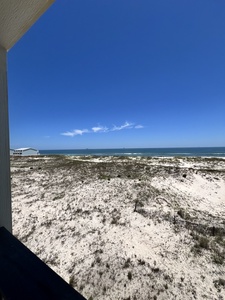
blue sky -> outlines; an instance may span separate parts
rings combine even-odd
[[[40,149],[120,148],[121,147],[166,147],[225,146],[225,2],[221,0],[156,0],[57,0],[53,5],[35,24],[8,53],[8,77],[11,147],[34,147]]]

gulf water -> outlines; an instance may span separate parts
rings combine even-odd
[[[129,148],[107,149],[83,149],[61,150],[40,150],[40,155],[62,155],[85,156],[90,155],[93,156],[144,156],[167,157],[184,157],[182,156],[189,157],[225,157],[225,147],[196,147],[190,148]]]

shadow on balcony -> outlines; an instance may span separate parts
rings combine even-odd
[[[85,300],[85,298],[76,291],[51,269],[2,226],[0,229],[0,299],[7,300],[58,300]]]

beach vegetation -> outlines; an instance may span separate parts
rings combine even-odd
[[[130,281],[132,280],[132,273],[133,272],[129,271],[127,276]]]
[[[193,231],[190,235],[195,239],[195,243],[191,250],[195,254],[202,254],[202,250],[204,249],[210,252],[212,260],[212,262],[219,265],[223,265],[225,261],[225,257],[224,242],[223,238],[221,237],[221,233],[217,236],[203,236],[203,235]],[[209,231],[209,234],[211,234],[211,231]],[[197,231],[197,226],[196,229]]]
[[[109,263],[106,263],[106,268],[108,268],[109,270],[110,266]]]
[[[134,212],[138,212],[138,208],[142,208],[144,205],[143,201],[136,199],[134,205]]]
[[[79,287],[79,290],[82,292],[85,286],[83,285],[85,284],[81,284]]]
[[[110,178],[108,174],[99,174],[99,177],[97,177],[101,180],[110,180]]]
[[[69,280],[69,285],[71,285],[72,287],[76,287],[75,286],[77,283],[75,279],[75,277],[76,276],[72,275]]]
[[[107,290],[107,288],[104,284],[103,289],[103,296],[106,292]]]
[[[183,209],[179,209],[177,212],[178,215],[183,219],[185,219],[185,210]]]
[[[62,193],[57,194],[53,197],[52,201],[53,199],[53,201],[61,199],[65,197],[65,193],[63,191]]]
[[[126,268],[129,268],[131,264],[131,260],[129,257],[125,262],[123,266],[124,270]]]
[[[225,237],[225,231],[224,233],[220,232],[216,235],[218,236],[215,236],[215,242],[220,245],[224,247],[225,247],[225,240],[224,235]],[[218,229],[215,229],[215,233],[217,230]]]
[[[141,259],[138,260],[138,265],[145,265],[145,261]]]
[[[152,267],[152,272],[157,273],[161,270],[157,267]]]
[[[99,264],[101,263],[101,258],[98,256],[96,259],[96,263]]]
[[[193,238],[195,239],[195,243],[191,250],[194,254],[201,254],[202,249],[208,250],[209,248],[209,238],[204,236],[199,235],[195,233],[192,233]]]
[[[221,278],[219,278],[219,279],[214,281],[214,285],[217,287],[221,287],[219,286],[225,287],[225,279]]]
[[[209,238],[203,236],[199,237],[198,243],[199,241],[199,247],[205,249],[209,249]]]
[[[212,261],[216,264],[220,265],[224,264],[225,258],[225,253],[223,252],[221,252],[217,250],[216,252],[215,250],[212,256]]]
[[[120,221],[120,216],[118,215],[116,215],[112,217],[111,224],[116,225],[118,225],[119,219]]]

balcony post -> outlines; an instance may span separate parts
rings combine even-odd
[[[12,221],[11,198],[11,193],[10,170],[10,158],[9,135],[9,129],[8,106],[8,98],[7,75],[7,53],[5,49],[0,45],[0,227],[3,226],[9,231],[12,232]]]

